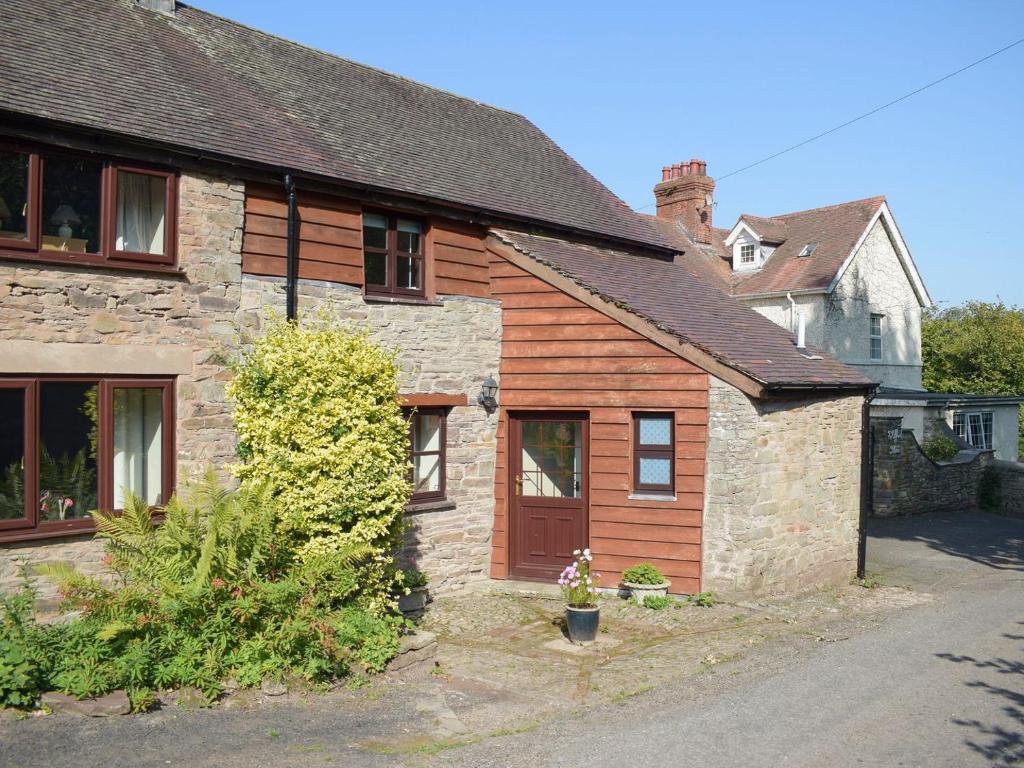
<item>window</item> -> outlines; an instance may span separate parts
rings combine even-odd
[[[633,489],[637,492],[650,492],[668,494],[674,493],[674,415],[669,413],[634,413],[633,418],[634,429],[633,440]]]
[[[751,264],[755,263],[756,257],[755,244],[742,244],[740,247],[740,264]]]
[[[413,487],[412,502],[439,500],[445,499],[446,450],[446,409],[436,408],[418,408],[409,413],[409,425],[410,452],[412,465],[411,480]]]
[[[19,255],[38,260],[102,265],[134,263],[138,265],[173,265],[175,238],[176,175],[170,171],[124,166],[88,155],[0,146],[0,247],[8,257]]]
[[[59,534],[93,528],[90,512],[96,509],[121,509],[129,492],[157,507],[167,502],[173,486],[173,383],[167,379],[104,379],[85,377],[0,378],[0,537],[7,540]]]
[[[993,450],[993,412],[974,412],[970,413],[956,412],[953,416],[953,430],[959,437],[973,447],[982,450]]]
[[[419,221],[390,214],[367,212],[363,218],[364,276],[366,292],[370,294],[391,294],[424,295],[424,260],[423,241],[424,227]]]
[[[804,247],[799,254],[800,257],[808,257],[812,255],[815,251],[817,247],[817,242],[811,242],[804,246]]]
[[[880,314],[870,314],[870,329],[869,333],[870,347],[870,359],[875,360],[882,360],[882,325],[884,316]]]

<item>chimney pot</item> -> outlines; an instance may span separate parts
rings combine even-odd
[[[707,162],[694,158],[686,162],[676,163],[662,168],[662,181],[656,189],[657,217],[678,221],[684,226],[694,240],[699,243],[711,243],[713,208],[706,202],[714,192],[715,181],[707,175]],[[675,184],[661,186],[670,181]]]

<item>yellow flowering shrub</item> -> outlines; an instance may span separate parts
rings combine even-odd
[[[280,534],[289,538],[301,562],[326,561],[352,543],[369,543],[377,552],[370,565],[360,567],[359,580],[364,603],[381,610],[395,576],[391,555],[398,543],[404,507],[412,490],[408,481],[408,426],[398,404],[398,370],[394,353],[371,342],[365,333],[353,333],[337,328],[324,317],[305,326],[275,318],[235,366],[235,377],[227,386],[239,439],[237,476],[243,480],[268,481],[281,505]]]

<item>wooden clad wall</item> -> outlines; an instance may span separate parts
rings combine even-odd
[[[432,222],[428,248],[433,255],[436,294],[481,297],[490,296],[489,274],[484,230],[444,219],[434,219]]]
[[[362,228],[362,205],[357,201],[300,190],[298,195],[300,227],[299,260],[299,277],[362,286],[363,281]],[[427,296],[436,294],[481,297],[490,296],[484,229],[434,217],[430,221],[426,240],[427,266]],[[242,267],[246,274],[281,276],[286,274],[287,205],[282,187],[249,183],[246,190]]]
[[[590,474],[589,529],[595,564],[605,586],[616,586],[624,569],[642,560],[655,564],[672,582],[673,593],[700,592],[701,538],[709,382],[707,373],[489,251],[492,294],[503,302],[503,329],[495,490],[496,501],[491,573],[498,578],[508,577],[507,445],[508,411],[549,410],[587,410],[590,417]],[[642,410],[674,410],[676,427],[676,501],[629,500],[631,484],[631,413]]]
[[[314,194],[303,191],[299,193],[299,277],[356,285],[363,284],[362,231],[361,208],[359,204],[342,198]],[[283,189],[248,183],[246,190],[244,233],[242,251],[242,270],[249,274],[280,276],[286,275],[287,219],[287,205]]]

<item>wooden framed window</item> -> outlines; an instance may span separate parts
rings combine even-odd
[[[106,207],[106,230],[110,239],[106,249],[113,259],[168,264],[173,262],[175,247],[176,193],[176,178],[173,173],[126,166],[111,165],[109,169],[110,182],[108,186],[110,190]]]
[[[409,420],[410,455],[412,464],[411,479],[413,486],[413,494],[410,500],[412,503],[445,499],[446,489],[446,409],[421,407],[407,412]]]
[[[633,413],[633,491],[640,493],[650,493],[670,495],[674,492],[674,415],[670,413]]]
[[[127,492],[138,495],[155,507],[164,505],[174,490],[174,423],[173,380],[149,378],[114,379],[82,376],[44,376],[19,378],[0,378],[0,540],[30,539],[93,530],[90,512],[96,509],[122,509]]]
[[[122,165],[86,154],[5,144],[0,146],[0,256],[44,262],[167,269],[175,263],[176,239],[177,175],[170,170]]]
[[[366,293],[373,295],[401,295],[424,296],[425,268],[424,245],[425,226],[419,220],[391,213],[368,211],[363,214],[364,279]]]
[[[740,246],[740,264],[753,264],[755,261],[755,245],[751,244],[744,244]]]
[[[882,360],[882,329],[884,316],[880,314],[870,314],[869,340],[870,346],[870,360]]]

